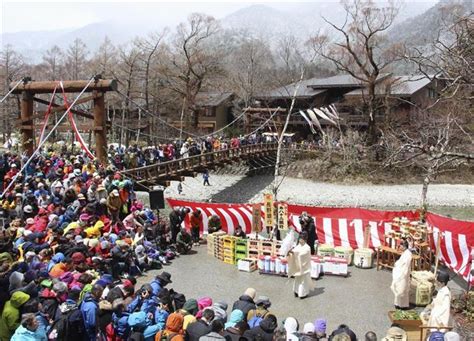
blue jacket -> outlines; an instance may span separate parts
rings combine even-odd
[[[45,333],[44,329],[39,328],[35,331],[34,332],[29,330],[21,325],[15,330],[15,332],[13,336],[12,335],[11,341],[47,341],[46,333]]]
[[[128,304],[127,311],[130,313],[136,312],[138,307],[139,309],[137,310],[147,313],[154,313],[158,305],[158,301],[156,297],[153,296],[147,299],[143,300],[141,296],[137,295],[129,305]]]
[[[153,290],[153,294],[154,296],[158,296],[159,293],[162,288],[160,283],[158,279],[154,279],[150,284]]]
[[[90,293],[86,293],[85,297],[81,305],[81,310],[84,322],[84,324],[87,336],[87,340],[92,341],[96,341],[97,332],[98,312],[99,308],[97,303]]]
[[[128,324],[128,318],[130,314],[128,312],[124,312],[118,313],[114,312],[112,316],[112,319],[113,325],[117,335],[123,339],[127,339],[130,332],[130,327]]]
[[[156,325],[158,326],[159,330],[163,330],[165,329],[166,321],[169,315],[169,312],[158,307],[157,306],[154,316]]]

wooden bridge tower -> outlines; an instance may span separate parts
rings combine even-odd
[[[93,120],[91,127],[93,131],[95,139],[95,148],[96,156],[100,162],[107,163],[107,126],[105,106],[105,93],[108,91],[113,91],[117,90],[117,80],[103,80],[97,78],[84,90],[92,95],[77,100],[75,104],[84,103],[93,100],[93,115],[81,111],[72,109],[71,113]],[[43,118],[46,112],[39,112],[33,116],[33,102],[36,102],[48,105],[48,102],[34,96],[37,94],[52,94],[59,81],[27,81],[18,86],[12,93],[15,94],[21,94],[20,107],[20,121],[21,141],[22,149],[29,157],[34,151],[34,132],[35,128],[34,123],[34,118]],[[63,85],[65,93],[80,93],[90,81],[76,80],[78,81],[63,81]],[[51,112],[67,111],[66,104],[62,105],[55,103],[53,98]],[[12,83],[9,88],[13,88],[16,85]]]

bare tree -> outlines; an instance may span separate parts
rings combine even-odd
[[[168,55],[170,59],[166,66],[162,71],[166,83],[182,100],[183,104],[183,114],[187,114],[192,116],[192,126],[197,127],[198,118],[198,114],[195,109],[195,98],[210,76],[218,73],[222,70],[221,66],[220,51],[213,45],[213,41],[220,29],[219,23],[212,17],[202,14],[195,13],[189,16],[186,23],[181,23],[177,28],[177,33],[174,40],[169,48]]]
[[[74,80],[86,77],[87,56],[89,53],[86,45],[80,38],[76,38],[70,46],[66,52],[66,61],[67,73],[70,78]]]
[[[64,64],[65,62],[64,57],[65,57],[63,51],[56,45],[45,51],[42,57],[43,63],[45,67],[45,73],[48,80],[57,80],[62,78],[64,70]]]
[[[272,77],[272,67],[274,64],[273,57],[270,49],[266,42],[260,39],[245,36],[241,38],[236,47],[229,56],[228,61],[225,66],[228,74],[228,80],[232,85],[232,87],[243,101],[245,107],[249,106],[256,95],[269,88]]]
[[[341,39],[332,42],[328,35],[318,35],[312,38],[310,42],[322,56],[333,63],[339,72],[348,73],[366,87],[367,91],[366,99],[367,105],[368,131],[368,142],[371,146],[378,141],[378,134],[375,114],[383,106],[378,102],[376,92],[376,85],[381,74],[388,71],[391,64],[399,58],[398,45],[387,45],[385,39],[385,33],[392,25],[398,13],[399,5],[390,0],[387,7],[379,7],[370,0],[347,0],[342,3],[347,17],[341,26],[324,19],[339,35]]]
[[[9,84],[14,81],[21,79],[24,75],[25,65],[22,55],[16,52],[11,45],[6,45],[0,52],[0,73],[2,81],[1,91],[3,95],[9,92]],[[19,102],[18,98],[10,97],[2,104],[2,132],[4,141],[11,136],[12,130],[11,113],[19,111]]]
[[[106,36],[91,60],[91,67],[94,71],[95,74],[101,74],[103,78],[112,78],[116,77],[116,69],[118,61],[117,55],[118,53],[117,49],[109,38]]]
[[[145,102],[145,107],[148,111],[150,108],[150,94],[151,72],[153,64],[153,60],[159,52],[159,48],[163,41],[163,39],[167,33],[167,30],[163,30],[165,31],[152,33],[145,39],[138,39],[137,44],[138,48],[142,50],[141,57],[141,61],[143,69],[143,90]]]

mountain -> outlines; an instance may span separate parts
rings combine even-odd
[[[389,35],[391,42],[398,43],[405,43],[409,46],[416,46],[422,50],[428,48],[430,44],[436,40],[439,30],[444,20],[449,20],[448,16],[454,15],[454,9],[460,14],[466,14],[473,11],[473,4],[472,0],[443,0],[438,3],[421,14],[415,16],[407,19],[397,24],[389,31]]]
[[[73,28],[65,30],[5,33],[0,36],[1,45],[11,44],[15,49],[26,57],[28,62],[40,62],[43,52],[55,45],[65,50],[76,38],[82,39],[86,44],[91,52],[95,51],[107,35],[114,44],[122,44],[132,39],[136,36],[144,36],[150,32],[163,29],[165,25],[173,29],[179,22],[172,22],[171,17],[164,9],[159,12],[153,11],[137,17],[131,14],[124,17],[118,16],[113,19],[94,23],[78,28]],[[224,28],[246,32],[273,42],[280,37],[290,34],[295,36],[300,42],[304,42],[309,37],[320,29],[328,28],[322,17],[337,24],[341,24],[346,16],[340,3],[328,2],[299,2],[297,3],[268,3],[264,5],[253,5],[242,8],[223,17],[219,18]],[[433,3],[427,2],[407,2],[400,11],[399,21],[415,16],[425,11]],[[183,19],[186,13],[181,13]]]

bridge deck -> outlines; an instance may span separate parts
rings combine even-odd
[[[136,185],[141,188],[147,190],[154,185],[162,185],[167,186],[171,180],[176,180],[181,181],[186,176],[196,176],[197,172],[202,172],[208,169],[212,169],[233,162],[263,157],[277,150],[277,143],[265,143],[261,144],[244,145],[237,148],[233,148],[205,153],[185,158],[158,163],[151,165],[123,171],[120,173],[134,180]]]

